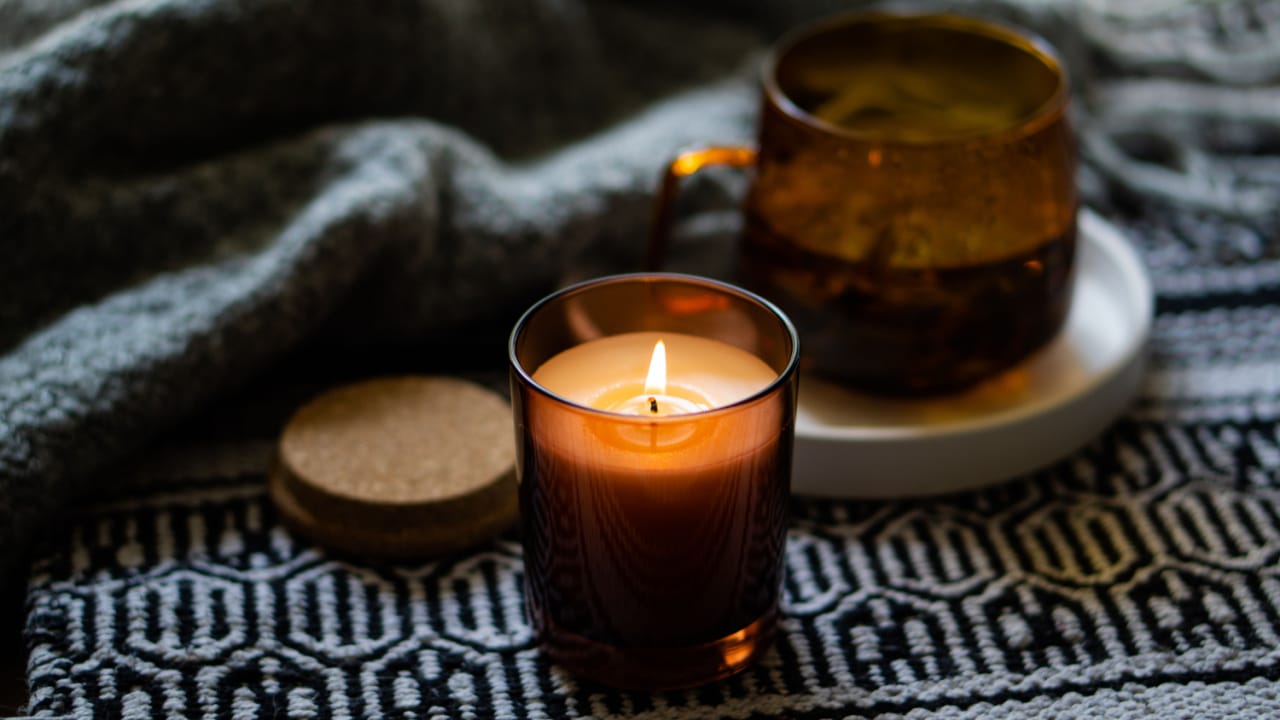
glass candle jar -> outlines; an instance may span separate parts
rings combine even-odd
[[[651,689],[686,687],[725,677],[745,667],[766,647],[774,631],[782,572],[795,411],[798,344],[794,327],[776,307],[749,292],[712,280],[669,274],[613,276],[570,287],[539,302],[520,319],[511,335],[510,354],[527,610],[543,651],[569,672],[612,686]],[[653,384],[662,340],[662,384]]]

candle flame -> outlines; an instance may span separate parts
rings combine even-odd
[[[658,340],[655,344],[645,384],[645,393],[659,395],[666,394],[667,368],[665,344],[662,340]]]

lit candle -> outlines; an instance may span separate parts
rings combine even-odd
[[[612,412],[652,417],[691,413],[727,405],[759,392],[777,378],[777,373],[759,358],[724,342],[677,333],[632,332],[590,341],[561,352],[538,368],[532,379],[542,387],[579,405]]]
[[[636,687],[676,687],[701,683],[739,670],[764,646],[773,631],[780,583],[794,416],[794,337],[787,322],[768,312],[747,315],[765,346],[748,349],[691,331],[712,328],[727,313],[744,311],[737,303],[762,302],[716,284],[695,289],[734,297],[733,303],[707,304],[705,325],[681,316],[677,330],[651,330],[670,306],[637,289],[637,303],[615,303],[634,315],[640,330],[554,344],[521,336],[531,322],[527,315],[513,334],[513,396],[516,412],[527,597],[531,617],[545,651],[569,670],[609,684]],[[539,350],[521,354],[522,339]],[[559,336],[564,329],[547,328],[548,336]]]

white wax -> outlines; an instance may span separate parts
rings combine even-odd
[[[595,339],[570,348],[551,358],[535,371],[532,378],[540,386],[578,405],[627,414],[643,414],[648,405],[645,382],[655,343],[660,339],[666,344],[667,380],[665,391],[657,396],[660,415],[683,414],[732,404],[759,392],[776,379],[778,373],[755,355],[721,341],[684,334],[661,332],[635,332]]]

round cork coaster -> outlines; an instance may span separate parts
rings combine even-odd
[[[416,559],[440,556],[490,540],[513,523],[518,514],[514,470],[515,456],[509,404],[497,394],[465,380],[439,377],[394,377],[366,381],[328,391],[299,409],[287,424],[280,440],[277,461],[269,476],[269,492],[287,526],[315,542],[359,555],[392,559]]]

